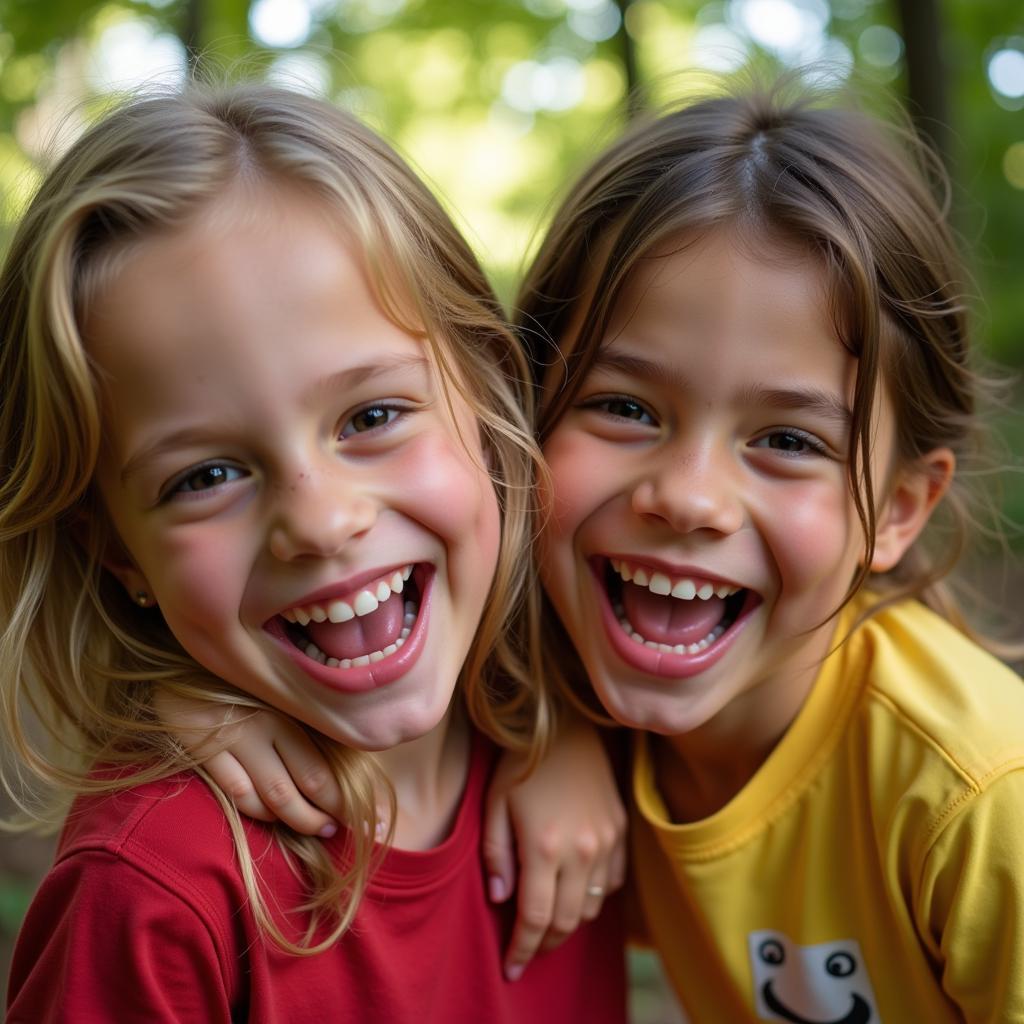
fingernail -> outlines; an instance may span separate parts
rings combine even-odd
[[[521,964],[506,965],[505,972],[506,979],[511,982],[519,981],[525,969],[525,965]]]
[[[330,838],[337,834],[337,825],[333,822],[329,822],[322,826],[317,835],[322,838]]]
[[[494,902],[501,902],[507,897],[507,889],[504,879],[499,875],[491,875],[488,880],[490,899]]]

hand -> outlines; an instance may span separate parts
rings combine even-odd
[[[582,921],[596,918],[606,896],[624,884],[626,857],[626,816],[606,751],[594,726],[576,719],[561,729],[550,749],[533,773],[524,779],[525,758],[505,752],[500,761],[488,794],[484,826],[483,855],[487,867],[490,896],[496,902],[503,902],[515,890],[516,852],[519,860],[518,915],[505,960],[505,974],[511,980],[517,980],[538,949],[553,948],[566,939]]]
[[[341,806],[341,792],[328,763],[306,732],[288,717],[274,712],[196,700],[158,690],[154,700],[156,713],[245,816],[268,822],[280,820],[299,833],[329,837],[337,832],[337,821],[324,811]]]

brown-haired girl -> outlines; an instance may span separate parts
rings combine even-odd
[[[428,191],[386,145],[352,119],[324,103],[255,85],[136,100],[113,112],[75,143],[47,177],[20,225],[0,278],[0,619],[0,697],[5,751],[17,760],[4,781],[31,815],[57,814],[61,794],[75,794],[54,864],[26,917],[11,972],[9,1021],[622,1021],[622,946],[614,913],[584,927],[513,987],[502,978],[502,922],[487,902],[479,862],[482,797],[496,745],[527,751],[545,740],[551,710],[512,619],[522,605],[535,453],[526,420],[525,364],[472,255]],[[342,830],[309,839],[242,818],[221,788],[202,774],[153,711],[157,688],[185,700],[275,708],[303,725],[329,763],[343,798]],[[49,802],[32,805],[25,784],[44,782]]]
[[[549,650],[576,649],[563,674],[571,691],[593,691],[616,721],[634,728],[632,876],[645,926],[694,1022],[1024,1021],[1024,689],[1019,678],[977,644],[942,581],[960,553],[971,522],[963,482],[974,466],[983,383],[973,365],[963,270],[924,171],[878,122],[779,89],[703,99],[637,128],[593,163],[559,209],[521,291],[521,321],[540,380],[539,437],[550,469],[552,512],[542,543],[542,576],[561,624],[548,639]]]

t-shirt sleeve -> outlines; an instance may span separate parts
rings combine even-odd
[[[201,911],[163,882],[110,853],[97,850],[74,855],[56,865],[42,883],[23,924],[13,961],[9,989],[8,1024],[173,1024],[202,1021],[206,1024],[227,1024],[231,1019],[229,982],[222,967],[216,936]]]
[[[998,777],[951,815],[931,848],[923,871],[918,918],[942,967],[940,983],[969,1024],[1024,1024],[1024,870],[1024,766]]]

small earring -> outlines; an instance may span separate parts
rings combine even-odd
[[[135,602],[141,607],[148,607],[150,603],[150,595],[145,590],[138,590],[135,594]]]

